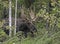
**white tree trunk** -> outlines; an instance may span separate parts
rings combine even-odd
[[[12,30],[11,32],[12,28],[11,29],[12,24],[11,13],[11,0],[9,0],[9,29],[10,27],[9,31],[9,35],[11,38]]]
[[[14,36],[16,33],[16,26],[17,14],[17,0],[16,0],[15,7],[15,25]]]

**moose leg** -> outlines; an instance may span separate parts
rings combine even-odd
[[[34,34],[31,30],[31,37],[34,37]]]
[[[27,39],[27,32],[24,32],[24,35]]]

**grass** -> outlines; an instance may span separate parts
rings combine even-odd
[[[19,44],[60,44],[60,31],[56,33],[49,37],[48,38],[48,34],[46,32],[42,37],[38,36],[37,36],[33,38],[29,37],[24,39],[22,38],[20,42],[19,38],[16,37],[16,36],[12,38],[7,41],[6,41],[2,44],[14,44],[12,43]]]

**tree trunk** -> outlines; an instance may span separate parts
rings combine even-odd
[[[15,9],[15,25],[14,36],[16,33],[16,26],[17,14],[17,0],[16,0]]]
[[[9,31],[9,35],[11,38],[11,36],[12,30],[11,32],[12,28],[11,29],[12,24],[11,13],[11,0],[9,0],[9,29],[10,27]]]

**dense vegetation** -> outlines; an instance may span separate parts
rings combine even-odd
[[[15,9],[16,5],[14,4],[16,4],[16,0],[0,0],[0,43],[3,44],[60,44],[60,0],[17,0],[17,11],[16,9],[17,13],[17,26],[16,30],[17,32],[14,36],[15,26],[14,27],[15,23],[14,25],[15,21],[14,23],[15,19],[14,21],[15,16],[15,12],[16,14]],[[12,17],[12,26],[13,27],[9,27],[9,1],[13,2],[10,4],[12,4],[11,8],[12,8],[11,12],[12,11],[11,15],[12,15],[11,19]],[[10,30],[12,34],[11,33],[11,37],[8,35],[10,34],[9,31]],[[22,27],[19,27],[20,25],[24,24]],[[24,31],[20,30],[20,31],[18,30],[22,28],[23,30]],[[21,22],[20,19],[23,19]],[[12,31],[9,29],[10,28],[12,29]],[[26,31],[29,30],[28,32]]]

